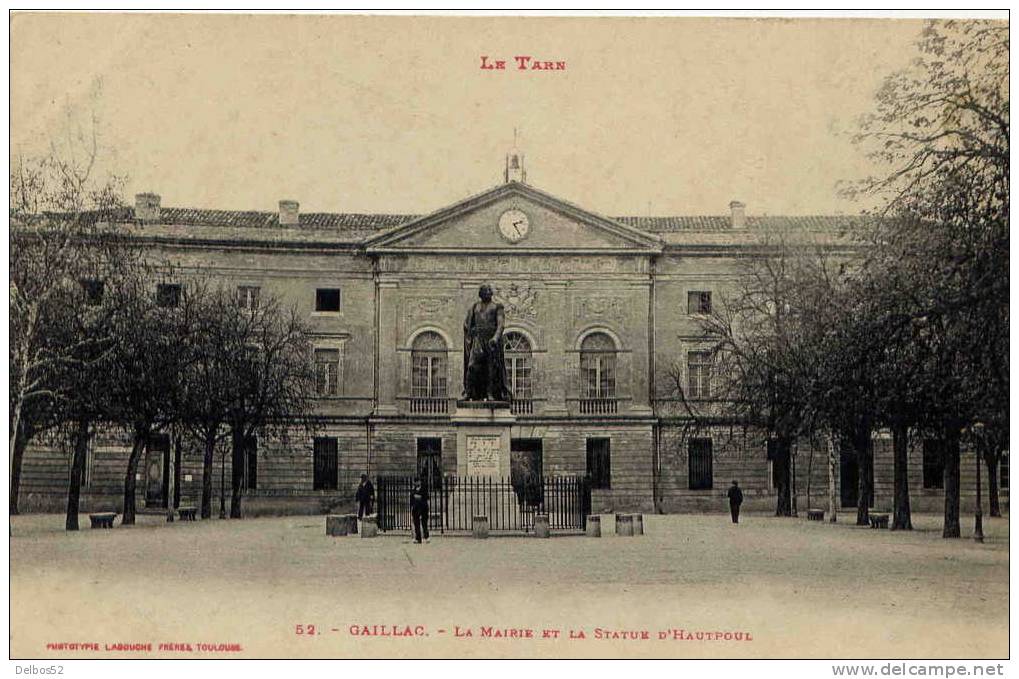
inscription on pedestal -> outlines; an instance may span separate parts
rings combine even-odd
[[[466,472],[468,476],[500,476],[500,463],[501,436],[486,436],[468,435],[466,439]]]

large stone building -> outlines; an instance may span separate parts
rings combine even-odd
[[[462,388],[463,319],[482,282],[491,282],[506,311],[505,353],[513,395],[512,449],[545,475],[590,474],[595,510],[720,511],[730,479],[740,479],[750,509],[774,509],[775,491],[765,437],[721,421],[696,426],[676,399],[675,380],[683,382],[687,398],[711,402],[711,380],[699,320],[736,280],[738,258],[753,252],[762,230],[777,226],[834,235],[846,217],[752,217],[735,201],[726,216],[664,217],[604,217],[526,185],[520,156],[507,157],[505,183],[427,215],[300,213],[297,202],[280,200],[278,213],[162,208],[159,195],[141,194],[121,218],[182,276],[198,270],[236,286],[243,305],[269,294],[298,309],[313,330],[321,422],[317,435],[285,442],[255,440],[245,462],[246,512],[318,512],[348,505],[360,475],[411,474],[422,468],[457,473],[457,438],[451,415]],[[156,438],[147,451],[138,488],[140,507],[165,508],[170,487],[177,503],[197,504],[201,491],[201,455],[185,440],[178,445],[169,436]],[[25,510],[63,508],[69,457],[54,443],[32,447],[23,465],[22,506]],[[120,506],[127,449],[121,441],[102,439],[90,448],[82,508]],[[910,476],[914,509],[938,510],[942,502],[938,460],[918,442],[911,453]],[[824,454],[801,442],[796,455],[796,488],[802,510],[809,486],[814,506],[826,506],[827,470]],[[891,506],[892,477],[890,438],[875,434],[875,507]],[[855,506],[857,461],[846,451],[836,480],[843,506]],[[215,463],[217,496],[224,473],[229,495],[230,457],[220,452]],[[963,495],[973,492],[973,456],[963,455]],[[164,281],[158,293],[172,301],[176,281]]]

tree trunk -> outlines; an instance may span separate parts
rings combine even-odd
[[[853,445],[856,453],[858,469],[858,496],[856,525],[863,526],[869,525],[869,509],[873,502],[873,473],[871,432],[869,422],[865,422],[858,427],[853,436]]]
[[[146,430],[136,430],[132,448],[125,474],[124,495],[122,525],[134,525],[136,516],[136,478],[139,461],[147,443],[148,435]]]
[[[230,514],[230,518],[242,518],[241,501],[241,495],[244,479],[245,466],[244,462],[245,446],[245,438],[242,430],[235,427],[232,431],[232,490]]]
[[[20,489],[20,481],[24,454],[31,437],[26,430],[23,420],[17,424],[17,431],[15,435],[12,459],[10,489],[9,511],[10,515],[19,515],[18,500]]]
[[[828,456],[828,492],[829,522],[833,523],[837,522],[837,495],[836,482],[839,466],[838,450],[836,444],[835,436],[829,432],[826,436],[826,441]]]
[[[945,502],[944,507],[944,519],[943,538],[956,538],[961,537],[960,521],[960,429],[956,427],[951,427],[947,430],[943,445],[944,472],[943,481]]]
[[[984,460],[987,468],[988,478],[989,517],[1001,517],[1000,503],[999,498],[999,490],[998,471],[1000,459],[1000,451],[996,446],[992,445],[987,447],[984,456]]]
[[[72,437],[73,455],[69,482],[65,529],[69,531],[75,531],[79,529],[78,519],[80,499],[81,480],[87,453],[87,449],[89,438],[89,423],[87,419],[81,419],[76,424]]]
[[[215,434],[208,434],[204,443],[203,470],[201,511],[200,515],[203,520],[211,519],[213,478],[213,467],[216,439]]]
[[[896,423],[892,428],[893,439],[894,491],[893,503],[894,508],[891,530],[912,530],[908,477],[908,427]]]
[[[790,444],[789,439],[777,439],[774,448],[773,466],[776,470],[777,493],[776,516],[791,516],[791,465]]]

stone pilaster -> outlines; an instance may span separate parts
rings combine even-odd
[[[539,377],[544,383],[544,394],[546,399],[542,413],[548,415],[564,415],[568,413],[566,400],[568,379],[568,361],[563,360],[567,350],[567,334],[570,324],[565,320],[569,318],[567,294],[567,283],[563,281],[547,282],[542,290],[546,300],[542,310],[542,321],[547,331],[545,335],[547,352],[544,356],[544,372]]]
[[[397,281],[380,281],[378,285],[379,289],[379,325],[378,331],[379,353],[379,380],[378,389],[379,399],[375,414],[380,415],[397,414],[399,410],[396,399],[397,395],[399,357],[398,350],[400,340],[397,336],[397,315],[399,310],[398,285]]]

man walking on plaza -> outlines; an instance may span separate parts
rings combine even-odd
[[[737,524],[739,521],[739,516],[740,506],[743,500],[743,495],[741,490],[738,486],[737,480],[733,480],[732,484],[727,493],[728,496],[732,523]]]
[[[429,500],[426,478],[422,475],[418,480],[417,484],[411,495],[411,510],[414,529],[415,543],[420,544],[422,541],[422,533],[425,543],[429,541],[428,521],[429,515],[429,508],[428,504]]]
[[[358,504],[358,520],[362,519],[366,515],[370,516],[372,514],[374,497],[375,492],[373,485],[366,474],[362,474],[360,483],[357,489],[355,498]]]

